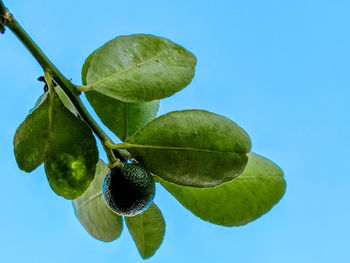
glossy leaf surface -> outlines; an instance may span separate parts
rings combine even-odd
[[[161,244],[164,237],[165,231],[165,222],[161,212],[153,202],[150,207],[143,213],[133,217],[125,217],[126,224],[135,242],[139,252],[144,259],[146,259],[150,257],[154,254]]]
[[[187,209],[197,216],[204,220],[215,224],[227,226],[239,226],[244,225],[258,218],[267,212],[281,199],[285,192],[286,184],[283,176],[283,172],[279,167],[269,160],[254,153],[249,153],[249,161],[244,173],[234,180],[214,188],[207,188],[203,189],[177,186],[160,179],[161,184]]]
[[[73,201],[75,213],[80,222],[89,234],[99,240],[107,242],[113,241],[119,237],[123,229],[122,217],[114,213],[109,209],[104,200],[101,192],[103,179],[107,172],[108,168],[102,161],[99,161],[96,168],[95,178],[86,192],[81,196]]]
[[[196,59],[194,55],[183,48],[167,39],[150,35],[136,34],[138,35],[120,36],[108,42],[100,48],[93,52],[92,56],[88,57],[83,68],[83,79],[86,79],[86,91],[93,90],[121,101],[128,102],[143,102],[150,101],[170,96],[184,88],[190,83],[194,75],[194,70],[196,63]]]
[[[154,174],[167,181],[186,186],[201,187],[213,187],[233,179],[242,173],[248,160],[247,154],[250,150],[251,144],[249,137],[244,130],[232,121],[222,116],[202,110],[187,110],[185,111],[175,111],[159,117],[141,129],[126,141],[126,146],[133,156]]]

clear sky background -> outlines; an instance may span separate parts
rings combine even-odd
[[[192,51],[199,58],[195,77],[190,87],[161,102],[160,114],[179,109],[205,109],[228,117],[245,129],[251,137],[254,151],[273,160],[284,170],[287,183],[287,194],[268,214],[244,227],[234,228],[221,227],[202,221],[183,208],[171,195],[159,187],[155,201],[162,211],[167,223],[166,234],[162,246],[149,262],[244,262],[248,263],[349,262],[350,222],[349,202],[350,198],[350,164],[349,160],[350,136],[350,34],[350,2],[345,0],[239,1],[220,0],[214,1],[155,1],[78,0],[74,1],[6,0],[6,4],[27,31],[68,78],[81,84],[80,73],[84,60],[91,52],[116,36],[137,33],[147,33],[166,37]],[[36,80],[42,73],[41,68],[8,30],[5,35],[0,35],[0,82],[1,94],[0,113],[1,123],[0,136],[1,180],[0,203],[0,262],[107,262],[143,262],[126,227],[119,239],[111,243],[100,242],[90,236],[75,218],[71,202],[55,195],[48,185],[42,166],[30,175],[18,170],[14,157],[12,144],[15,131],[42,92],[43,85]]]

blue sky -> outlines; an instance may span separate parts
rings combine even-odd
[[[222,1],[155,1],[67,0],[53,1],[35,0],[25,1],[13,0],[5,2],[22,25],[66,76],[76,83],[81,83],[80,74],[84,60],[92,51],[116,36],[137,33],[147,33],[166,37],[192,51],[198,59],[195,78],[190,86],[172,97],[162,101],[160,114],[179,109],[205,109],[225,116],[235,121],[250,134],[253,144],[253,150],[275,161],[284,171],[288,186],[286,195],[276,207],[260,219],[244,227],[232,228],[216,226],[200,220],[186,210],[168,193],[158,187],[155,201],[162,211],[167,223],[166,238],[157,254],[147,262],[277,262],[349,262],[350,222],[349,202],[350,166],[348,150],[350,146],[349,98],[350,73],[349,1],[302,0],[286,1]],[[12,142],[15,131],[42,92],[42,84],[35,79],[42,74],[41,68],[8,30],[5,35],[0,35],[0,83],[2,101],[0,105],[1,128],[0,133],[1,180],[0,203],[0,262],[143,262],[127,230],[123,231],[122,237],[111,243],[102,243],[89,236],[75,218],[71,203],[55,195],[49,187],[42,167],[28,175],[18,169],[14,158]]]

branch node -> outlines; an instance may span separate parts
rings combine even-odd
[[[106,166],[110,169],[111,169],[116,167],[120,165],[121,163],[122,162],[118,159],[113,163],[111,165],[111,163]]]

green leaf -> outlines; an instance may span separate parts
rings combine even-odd
[[[124,217],[129,231],[133,238],[140,254],[144,259],[150,258],[156,251],[160,246],[163,240],[165,232],[165,222],[161,212],[153,202],[150,207],[143,213],[133,217]]]
[[[73,206],[78,219],[86,230],[94,237],[99,240],[107,242],[113,241],[119,237],[123,229],[122,217],[114,213],[109,209],[104,200],[101,192],[103,179],[107,172],[108,168],[101,160],[97,164],[95,177],[87,191],[81,196],[73,201]]]
[[[86,191],[94,177],[96,166],[98,159],[98,152],[95,139],[88,125],[74,114],[76,110],[64,93],[58,86],[54,89],[58,94],[44,93],[38,100],[35,106],[30,112],[26,119],[17,129],[14,139],[14,149],[16,160],[20,169],[30,173],[43,162],[45,162],[45,169],[47,177],[51,187],[57,194],[69,199],[75,199]],[[65,105],[61,102],[60,98],[64,99]]]
[[[215,224],[227,226],[241,226],[253,221],[269,211],[281,199],[285,192],[286,184],[283,176],[283,172],[279,167],[269,160],[254,153],[250,153],[247,167],[243,174],[234,180],[214,188],[199,189],[199,188],[182,187],[165,181],[160,179],[161,184],[187,209],[197,216],[204,220]]]
[[[62,89],[61,87],[57,86],[55,86],[55,91],[59,98],[66,108],[67,108],[75,115],[79,117],[79,113],[78,112],[71,101]],[[47,98],[48,92],[45,92],[44,94],[40,96],[35,105],[30,111],[29,113],[30,113],[39,107],[45,100]]]
[[[125,103],[104,95],[100,93],[94,91],[86,92],[86,96],[89,102],[103,123],[112,131],[122,140],[124,140],[129,136],[133,135],[136,131],[154,119],[158,111],[159,105],[159,100],[149,102],[137,103]]]
[[[79,117],[79,114],[75,107],[71,101],[62,89],[61,87],[57,86],[55,88],[55,92],[56,92],[59,98],[65,107],[71,111],[75,116]]]
[[[141,129],[127,140],[123,147],[127,148],[135,158],[154,174],[167,181],[186,186],[201,187],[213,187],[233,179],[242,173],[248,160],[247,154],[250,150],[251,144],[249,137],[239,126],[232,121],[222,116],[209,112],[198,110],[187,110],[185,111],[175,111],[159,117]]]
[[[98,153],[95,139],[90,129],[85,122],[73,115],[62,103],[54,93],[50,98],[49,123],[49,142],[45,160],[45,169],[47,177],[51,187],[57,194],[69,199],[74,199],[78,197],[86,191],[94,177],[96,166],[98,159]]]
[[[46,92],[42,94],[38,99],[34,106],[29,112],[29,114],[31,113],[41,105],[47,98],[48,93]]]
[[[90,67],[91,62],[96,51],[95,51],[89,55],[85,61],[82,69],[82,81],[83,85],[87,85],[87,78],[86,80],[88,72],[88,71]]]
[[[88,58],[83,67],[83,80],[86,79],[85,91],[94,90],[103,94],[125,102],[141,102],[150,101],[170,96],[184,88],[190,83],[194,75],[194,70],[196,63],[196,59],[194,55],[183,48],[167,39],[149,35],[137,34],[139,35],[121,36],[113,39],[97,50]]]
[[[37,168],[40,164],[44,161],[47,147],[48,139],[48,127],[49,121],[48,117],[49,107],[49,102],[46,92],[43,96],[41,96],[35,106],[25,120],[17,129],[14,138],[14,152],[17,163],[20,169],[26,172],[30,172]]]
[[[104,95],[95,91],[87,91],[85,94],[89,102],[103,123],[123,141],[124,141],[126,137],[133,135],[137,130],[144,126],[156,117],[159,106],[159,101],[157,100],[149,102],[133,103],[126,103]],[[88,69],[95,52],[87,58],[82,71],[82,80],[84,85],[86,85],[86,78]]]

